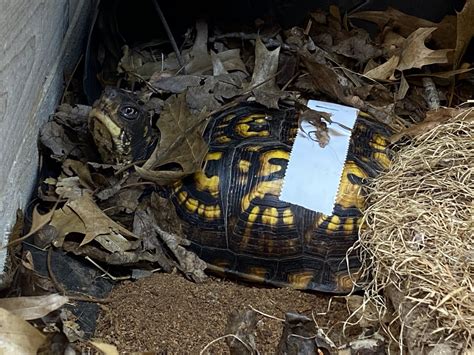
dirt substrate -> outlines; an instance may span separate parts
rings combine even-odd
[[[359,334],[360,330],[354,327],[348,329],[350,334],[342,335],[342,324],[348,315],[344,300],[340,298],[333,298],[329,312],[327,312],[330,299],[328,295],[306,293],[289,289],[276,289],[256,287],[212,278],[203,284],[195,284],[176,274],[157,274],[135,282],[125,282],[117,286],[111,293],[112,302],[104,306],[99,318],[96,336],[103,341],[116,345],[120,352],[145,351],[173,354],[198,354],[207,344],[224,335],[228,316],[232,311],[253,308],[274,317],[283,318],[286,312],[295,311],[314,318],[317,323],[336,344],[346,343],[349,335]],[[256,347],[261,354],[275,353],[283,328],[282,321],[258,314]],[[229,353],[226,343],[223,338],[206,349],[213,354]]]

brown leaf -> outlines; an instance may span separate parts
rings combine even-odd
[[[349,33],[350,37],[345,38],[336,45],[332,47],[333,51],[338,54],[342,55],[346,57],[356,59],[360,63],[366,63],[370,59],[380,56],[382,53],[381,49],[377,48],[370,40],[369,34],[362,30],[358,29],[352,31]]]
[[[99,350],[104,355],[119,355],[118,349],[117,349],[115,345],[113,345],[105,343],[98,341],[92,341],[89,343]]]
[[[431,50],[425,46],[425,41],[436,28],[420,28],[413,32],[409,37],[405,39],[403,43],[400,42],[401,47],[398,51],[398,53],[393,55],[389,60],[365,73],[366,76],[375,80],[395,80],[394,73],[396,69],[402,71],[414,68],[420,68],[426,65],[446,63],[448,62],[448,53],[452,51],[448,49],[436,50]]]
[[[300,51],[299,54],[305,66],[311,77],[314,88],[315,89],[329,96],[333,99],[338,101],[345,102],[346,97],[343,88],[339,82],[339,76],[332,68],[327,65],[317,62],[313,56],[312,57],[308,51]]]
[[[204,157],[208,151],[208,147],[202,136],[206,121],[203,115],[195,116],[190,113],[186,103],[186,98],[184,94],[176,96],[172,96],[165,102],[165,106],[158,122],[158,127],[161,133],[161,139],[159,144],[146,163],[141,167],[136,167],[137,172],[144,178],[155,182],[161,185],[166,185],[174,182],[185,176],[200,170]],[[168,170],[157,170],[165,164],[174,164],[180,167],[180,171]]]
[[[51,294],[43,296],[19,297],[5,298],[0,299],[0,307],[25,320],[31,320],[40,318],[45,316],[51,312],[60,308],[70,300],[66,297],[58,294]]]
[[[256,39],[255,52],[255,66],[251,82],[248,87],[249,89],[255,97],[256,101],[269,108],[278,108],[278,102],[282,94],[282,93],[276,84],[276,76],[278,68],[280,48],[280,46],[271,51],[268,50],[259,37]]]
[[[474,0],[467,0],[463,9],[457,16],[457,30],[456,45],[454,55],[453,63],[455,70],[459,66],[462,58],[468,46],[470,41],[474,35]]]
[[[166,245],[168,250],[172,252],[173,256],[177,260],[177,264],[171,260],[168,262],[176,265],[179,270],[196,282],[203,282],[207,277],[204,271],[208,265],[193,252],[185,248],[190,242],[184,238],[181,224],[173,204],[169,199],[163,198],[156,194],[152,194],[151,205],[154,209],[148,208],[145,214],[141,216],[146,218],[147,228],[152,228],[162,242]]]
[[[400,55],[400,61],[397,67],[397,69],[401,71],[413,68],[420,68],[426,65],[444,63],[448,62],[447,54],[452,51],[450,49],[432,50],[425,46],[425,41],[427,38],[436,28],[430,27],[432,28],[420,28],[415,31],[407,38]]]
[[[108,250],[113,252],[118,250],[111,244],[117,245],[120,250],[128,250],[130,247],[128,241],[125,236],[138,239],[135,235],[109,218],[95,203],[90,196],[83,196],[82,198],[68,202],[66,205],[68,207],[76,213],[84,224],[85,228],[85,236],[81,244],[81,246],[86,244],[95,239],[104,247]],[[100,236],[103,240],[99,240]]]
[[[46,338],[41,332],[24,320],[16,315],[13,314],[4,309],[0,308],[0,353],[5,354],[36,354],[41,345],[43,344]]]
[[[364,11],[355,13],[349,16],[352,18],[356,18],[374,22],[382,29],[389,24],[397,30],[404,37],[408,36],[419,28],[424,27],[433,27],[437,29],[433,34],[433,41],[441,48],[454,48],[454,39],[453,34],[456,29],[456,18],[453,16],[446,16],[440,23],[436,23],[417,17],[406,14],[393,8],[389,8],[384,11]]]
[[[382,64],[370,70],[364,74],[366,76],[372,79],[377,80],[387,80],[393,77],[395,71],[398,66],[400,57],[396,55],[392,56],[389,60]]]
[[[390,137],[390,142],[395,142],[399,141],[402,137],[407,136],[415,137],[416,136],[424,133],[449,120],[457,115],[462,113],[462,110],[455,109],[451,108],[441,108],[437,110],[428,111],[426,114],[426,118],[423,121],[408,128],[399,133],[395,134]],[[470,119],[474,118],[472,115]]]
[[[90,196],[86,195],[74,200],[68,201],[63,208],[54,212],[50,224],[58,230],[58,239],[53,243],[57,247],[62,246],[65,236],[71,233],[77,233],[86,235],[80,245],[82,246],[94,240],[98,242],[107,250],[111,252],[117,252],[129,250],[134,248],[134,243],[129,241],[126,237],[138,239],[138,237],[109,218],[96,204]]]
[[[55,191],[57,195],[61,196],[64,198],[71,200],[81,197],[86,194],[90,194],[93,192],[89,189],[85,189],[81,186],[85,186],[81,182],[80,178],[78,176],[69,177],[63,178],[64,177],[59,177],[56,183],[56,187]]]
[[[405,77],[402,72],[399,89],[395,96],[395,100],[398,101],[403,100],[405,97],[408,91],[409,87],[409,85]]]
[[[439,72],[430,73],[414,74],[410,74],[406,76],[409,77],[432,77],[442,79],[448,79],[457,75],[466,73],[470,72],[474,70],[474,68],[461,68],[461,69]]]
[[[200,74],[212,68],[212,64],[211,57],[208,51],[208,27],[206,22],[201,20],[196,23],[196,38],[192,48],[190,52],[190,57],[191,59],[189,63],[185,65],[185,72],[188,74]]]

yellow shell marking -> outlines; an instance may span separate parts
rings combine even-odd
[[[348,208],[355,207],[359,209],[363,208],[365,202],[365,198],[361,193],[361,186],[356,184],[351,183],[347,175],[352,174],[360,178],[366,178],[367,174],[352,161],[348,161],[344,166],[343,172],[339,189],[336,199],[336,203],[340,204],[344,208]]]
[[[310,271],[303,271],[301,272],[293,273],[288,276],[288,282],[296,289],[306,289],[313,278],[313,273]]]
[[[227,115],[225,118],[224,117],[222,121],[225,122],[230,122],[235,116],[235,114],[231,114]]]
[[[257,198],[263,199],[267,193],[268,194],[278,196],[280,192],[282,183],[282,179],[279,179],[271,181],[264,181],[259,183],[247,194],[242,198],[241,203],[242,210],[244,211],[248,209],[251,201]]]
[[[391,162],[387,155],[388,154],[386,154],[382,152],[377,152],[373,154],[375,159],[384,169],[386,169],[390,166]]]
[[[354,218],[347,218],[344,224],[343,225],[343,230],[347,232],[352,233],[354,230]]]
[[[250,161],[248,161],[243,159],[241,160],[240,160],[238,164],[239,168],[239,171],[243,173],[248,173],[248,172],[250,168]]]
[[[196,212],[199,206],[199,201],[195,199],[190,197],[184,203],[185,208],[189,211],[189,212],[194,213]]]
[[[340,220],[339,216],[335,215],[332,215],[329,220],[328,223],[328,227],[327,227],[329,231],[333,232],[338,230],[340,224]]]
[[[219,205],[208,205],[210,206],[203,205],[204,212],[203,217],[207,218],[208,219],[216,219],[221,217],[221,210]]]
[[[253,137],[257,136],[260,137],[265,137],[270,135],[270,132],[266,130],[258,131],[251,131],[250,129],[250,125],[244,123],[236,125],[235,129],[238,134],[243,137]]]
[[[278,224],[279,218],[279,214],[277,209],[273,207],[271,208],[267,208],[265,209],[263,214],[262,215],[262,223],[273,226]]]
[[[264,281],[267,273],[267,271],[266,269],[262,267],[258,267],[254,266],[255,267],[251,267],[248,269],[248,273],[249,279],[256,281],[260,281],[260,282]]]
[[[253,146],[251,146],[247,148],[246,147],[247,151],[252,152],[258,152],[261,148],[261,146],[255,145]]]
[[[219,194],[219,176],[217,176],[207,177],[205,173],[204,173],[200,171],[194,174],[194,180],[196,184],[196,188],[200,191],[208,191],[213,197],[217,197]]]
[[[210,152],[206,154],[205,160],[220,160],[222,158],[223,154],[222,152]]]
[[[247,222],[247,226],[252,225],[256,220],[259,215],[260,211],[260,209],[258,206],[254,206],[256,207],[253,207],[249,215],[248,216]]]
[[[206,205],[200,202],[196,199],[189,197],[187,191],[182,191],[177,194],[178,201],[183,204],[187,211],[191,213],[196,213],[201,216],[208,219],[216,219],[221,217],[221,210],[219,205]]]
[[[253,121],[257,121],[262,119],[264,120],[266,116],[265,114],[253,114],[246,116],[246,117],[239,121],[239,123],[244,123]]]
[[[217,138],[216,137],[216,142],[221,143],[227,143],[231,141],[231,138],[230,138],[226,136],[221,136]]]
[[[271,151],[265,152],[260,158],[261,167],[260,170],[260,175],[263,176],[270,176],[272,173],[280,171],[282,168],[280,165],[272,164],[269,161],[270,159],[275,158],[289,160],[289,152],[282,150],[273,150]]]
[[[294,224],[294,216],[292,210],[288,208],[283,211],[283,221],[285,225],[289,226]]]
[[[178,201],[182,204],[187,200],[187,197],[188,195],[186,191],[182,191],[178,193],[177,192],[177,197]]]

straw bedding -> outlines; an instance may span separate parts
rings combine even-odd
[[[364,213],[365,226],[361,233],[359,246],[366,270],[370,270],[371,280],[365,296],[365,305],[377,309],[380,319],[386,319],[391,307],[395,310],[396,320],[385,327],[399,344],[399,350],[414,353],[429,352],[435,344],[447,344],[454,350],[462,352],[472,348],[474,328],[474,250],[473,246],[474,222],[474,109],[450,111],[450,119],[416,136],[398,150],[389,170],[374,181],[369,191],[371,204]]]

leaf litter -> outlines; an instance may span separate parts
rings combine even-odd
[[[167,272],[178,271],[196,282],[206,282],[205,263],[186,248],[188,243],[175,212],[167,200],[156,193],[154,186],[170,185],[200,170],[208,147],[202,135],[212,114],[243,101],[256,102],[271,109],[291,104],[302,111],[302,118],[314,124],[319,144],[326,145],[329,139],[326,123],[331,118],[306,108],[306,99],[316,98],[356,107],[389,126],[393,131],[392,141],[404,144],[452,119],[451,108],[427,111],[433,101],[445,106],[462,104],[472,97],[472,63],[462,62],[473,33],[472,16],[474,2],[469,0],[456,16],[447,15],[438,23],[409,15],[392,8],[382,11],[362,11],[343,16],[337,6],[331,6],[328,13],[321,10],[312,11],[303,23],[285,30],[268,19],[256,21],[254,26],[230,32],[200,20],[184,34],[179,53],[169,51],[169,39],[159,38],[141,44],[125,43],[113,75],[106,70],[96,73],[104,82],[136,91],[145,102],[152,117],[160,116],[153,128],[159,132],[160,139],[149,159],[127,166],[107,164],[100,160],[88,132],[89,106],[62,104],[40,131],[40,144],[46,157],[53,158],[40,180],[37,205],[33,208],[30,232],[17,239],[16,244],[31,237],[40,249],[62,249],[81,258],[88,258],[108,273],[115,267],[141,271],[148,276],[158,269]],[[72,342],[79,340],[83,335],[70,314],[64,311],[61,328]],[[380,31],[373,35],[351,23],[356,18],[376,23]],[[290,327],[293,320],[309,326],[308,338],[320,328],[296,315],[287,319],[285,327]],[[32,334],[31,349],[36,349],[42,337],[20,322],[23,334]],[[253,337],[251,328],[240,336],[255,349],[264,337]],[[384,333],[384,323],[365,322],[362,327],[391,338]],[[362,319],[372,319],[374,311],[362,312],[359,304],[353,311]],[[89,345],[114,354],[115,348],[98,342]],[[39,315],[57,306],[44,302],[38,309]],[[293,346],[307,347],[304,342],[292,344],[281,340],[280,349]],[[20,297],[12,303],[17,312],[27,300]],[[34,273],[35,266],[23,256],[20,261]],[[243,343],[233,338],[229,346],[238,348]],[[348,338],[338,346],[350,348]],[[403,342],[402,334],[392,336]],[[427,90],[426,79],[430,80],[431,89]],[[378,338],[371,343],[379,346]],[[106,64],[106,56],[99,60]]]

